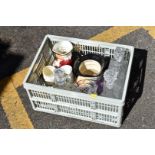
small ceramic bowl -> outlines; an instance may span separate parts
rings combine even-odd
[[[79,56],[74,60],[73,67],[73,72],[75,75],[76,76],[80,76],[78,75],[82,76],[93,77],[100,76],[103,72],[105,68],[107,65],[107,61],[105,61],[104,56],[99,55],[95,54],[89,54],[85,55]]]
[[[45,81],[50,83],[54,83],[54,75],[55,67],[51,66],[46,66],[43,68],[42,75],[43,73],[43,77]]]

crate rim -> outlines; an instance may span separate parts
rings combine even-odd
[[[48,34],[44,37],[46,38],[50,38],[48,39],[52,38],[64,40],[65,39],[71,41],[71,40],[75,41],[73,40],[77,41],[76,40],[82,41],[80,42],[86,41],[91,44],[95,44],[94,45],[97,43],[102,46],[103,43],[103,46],[107,46],[112,47],[119,46],[130,49],[132,51],[134,48],[134,46],[121,44],[115,43],[110,43],[102,41],[92,40],[90,39],[92,38],[88,39],[84,39],[73,37],[60,36]]]

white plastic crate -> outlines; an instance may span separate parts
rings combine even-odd
[[[121,125],[123,110],[129,79],[134,51],[134,47],[130,46],[95,41],[79,39],[75,38],[65,37],[50,35],[46,35],[34,59],[24,80],[23,85],[26,90],[34,110],[39,111],[70,117],[97,123],[111,125],[111,126],[120,127]],[[98,53],[98,54],[112,57],[116,47],[123,47],[127,49],[126,54],[126,59],[128,59],[128,65],[125,78],[123,90],[122,94],[120,99],[106,97],[100,96],[92,97],[91,95],[78,92],[75,92],[67,90],[56,88],[49,86],[45,86],[43,81],[39,78],[42,72],[42,68],[50,62],[52,61],[52,55],[51,48],[53,44],[57,42],[62,40],[66,40],[70,41],[80,48],[85,54],[90,53]]]

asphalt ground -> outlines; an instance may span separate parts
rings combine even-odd
[[[5,84],[10,82],[6,78],[30,66],[31,63],[43,39],[46,34],[52,34],[57,35],[74,37],[88,39],[98,34],[97,40],[101,40],[109,42],[114,42],[133,46],[136,48],[134,58],[128,92],[127,95],[125,109],[124,121],[121,128],[155,128],[155,59],[155,36],[154,34],[155,28],[143,28],[139,27],[134,30],[126,32],[127,31],[122,30],[123,28],[101,27],[0,27],[0,79],[2,82],[6,80],[1,88],[0,95],[1,98],[7,98],[7,95],[2,95],[5,90]],[[14,117],[15,113],[11,107],[12,102],[8,100],[10,99],[5,100],[5,104],[1,102],[0,107],[0,128],[53,128],[61,128],[66,129],[71,128],[75,129],[80,128],[80,129],[93,128],[95,129],[114,128],[109,126],[79,120],[56,115],[49,114],[41,112],[37,112],[32,109],[31,105],[25,90],[21,84],[16,90],[20,100],[22,105],[22,113]],[[33,125],[28,125],[21,119],[24,110],[28,114],[24,116],[28,118],[26,120]],[[23,126],[20,126],[20,122],[24,124]],[[18,108],[15,107],[15,108],[18,114]],[[17,82],[18,78],[14,80]],[[9,106],[5,106],[9,103]],[[21,121],[16,121],[19,119]],[[133,86],[136,85],[136,88]]]

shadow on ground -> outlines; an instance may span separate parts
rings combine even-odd
[[[1,93],[6,85],[9,81],[10,80],[9,76],[13,74],[13,72],[14,74],[17,68],[21,63],[23,59],[23,56],[18,54],[15,54],[8,49],[11,47],[11,41],[9,40],[1,40],[0,38],[0,96],[1,94]]]
[[[9,76],[16,72],[16,70],[21,63],[23,59],[23,56],[18,54],[14,54],[11,50],[10,52],[11,42],[12,41],[5,40],[1,40],[0,38],[0,128],[10,128],[10,126],[5,113],[4,112],[2,105],[1,107],[2,96],[3,98],[3,93],[4,89],[9,82],[10,81],[10,77]]]
[[[132,65],[130,77],[129,84],[127,92],[126,101],[125,99],[124,113],[122,121],[124,122],[124,121],[132,109],[133,107],[136,103],[138,99],[142,96],[144,83],[145,75],[146,66],[147,58],[147,51],[142,49],[135,49],[135,51],[133,59],[133,63]]]

